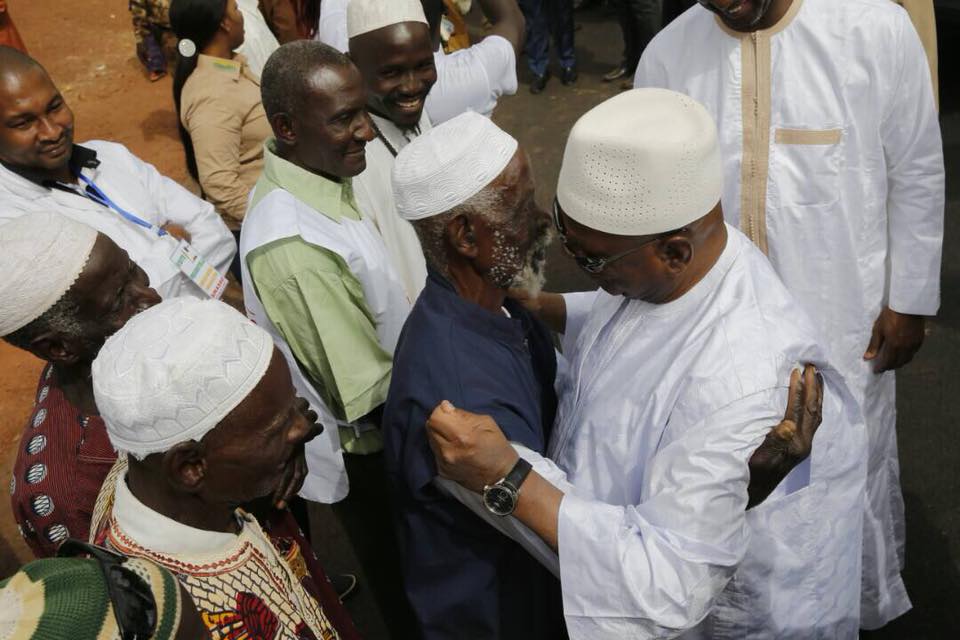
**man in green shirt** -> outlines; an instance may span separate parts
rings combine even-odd
[[[357,209],[351,179],[366,168],[365,146],[375,135],[365,108],[366,96],[360,73],[346,56],[319,42],[299,41],[284,45],[267,61],[261,83],[263,105],[275,136],[265,144],[265,168],[252,193],[241,234],[241,253],[247,313],[271,335],[289,362],[297,389],[308,400],[326,428],[307,448],[308,476],[300,495],[308,499],[331,504],[346,529],[388,626],[411,633],[413,621],[402,591],[387,485],[383,469],[380,415],[389,387],[393,349],[411,306],[374,221]]]

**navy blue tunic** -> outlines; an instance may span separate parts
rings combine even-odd
[[[451,284],[433,271],[406,322],[395,353],[392,381],[384,413],[386,467],[394,489],[405,586],[425,638],[485,639],[490,638],[554,639],[564,637],[559,582],[515,543],[495,530],[465,507],[435,488],[436,465],[426,437],[425,422],[437,404],[445,399],[468,411],[492,416],[509,439],[543,454],[557,407],[553,383],[557,368],[551,333],[518,304],[509,299],[504,305],[512,317],[489,311],[458,296]]]

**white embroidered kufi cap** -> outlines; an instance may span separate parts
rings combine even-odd
[[[165,301],[135,316],[107,341],[92,365],[92,378],[96,404],[105,422],[109,438],[116,449],[142,458],[152,453],[164,451],[181,442],[200,439],[248,396],[265,374],[275,347],[267,332],[224,303],[211,299],[175,298]]]
[[[85,267],[97,238],[97,230],[53,212],[38,212],[23,215],[0,225],[0,336],[5,336],[24,327],[44,314],[70,289]]]
[[[420,0],[350,0],[347,10],[347,33],[350,38],[388,26],[405,22],[419,22],[428,25]]]
[[[416,220],[444,213],[475,195],[497,178],[512,159],[518,147],[517,141],[487,118],[474,112],[466,112],[416,137],[399,153],[393,168],[392,178],[396,209],[400,216],[408,220]]]
[[[633,236],[662,233],[678,229],[706,215],[720,200],[722,189],[722,166],[716,126],[705,107],[688,96],[668,90],[647,88],[624,92],[591,109],[576,122],[569,136],[558,181],[557,199],[564,213],[582,225],[608,234]]]

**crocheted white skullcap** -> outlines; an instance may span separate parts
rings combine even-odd
[[[22,328],[45,313],[70,289],[85,267],[97,238],[97,230],[53,212],[37,212],[23,215],[0,225],[0,331],[0,336],[5,336]]]
[[[347,27],[348,39],[356,36],[388,26],[405,22],[420,22],[426,25],[427,21],[420,0],[350,0],[347,10]]]
[[[399,153],[393,168],[392,178],[396,209],[400,216],[408,220],[418,220],[443,213],[471,198],[497,178],[509,163],[518,148],[518,142],[483,115],[468,111],[418,136]]]
[[[564,213],[586,227],[614,235],[644,235],[661,233],[678,229],[706,215],[720,200],[722,189],[722,169],[717,129],[705,106],[685,95],[664,89],[644,88],[624,92],[591,109],[576,122],[569,136],[558,181],[557,199]]]
[[[212,299],[174,298],[165,301],[135,316],[106,342],[92,365],[92,378],[96,404],[105,422],[109,437],[115,448],[141,458],[189,440],[199,440],[250,394],[267,370],[274,348],[270,335],[226,304]]]

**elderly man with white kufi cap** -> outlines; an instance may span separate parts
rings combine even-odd
[[[329,587],[306,581],[306,555],[312,552],[299,546],[295,538],[272,541],[255,518],[238,506],[272,494],[286,482],[302,482],[303,446],[318,433],[315,416],[295,392],[286,362],[268,333],[220,301],[177,298],[157,305],[135,316],[106,342],[92,366],[93,390],[110,439],[116,450],[127,454],[129,465],[108,477],[94,516],[95,538],[123,554],[147,558],[176,573],[193,599],[214,638],[225,630],[269,623],[277,637],[353,638],[357,634]]]
[[[86,538],[97,494],[116,456],[96,407],[90,382],[90,364],[107,337],[136,313],[161,301],[158,293],[150,287],[146,274],[106,235],[65,216],[44,210],[0,224],[0,331],[4,340],[47,362],[38,382],[33,411],[23,431],[10,485],[13,516],[27,544],[37,557],[53,556],[66,537]]]
[[[481,522],[467,509],[480,506],[460,486],[438,479],[424,425],[434,406],[446,397],[474,411],[494,414],[510,439],[543,455],[557,404],[552,385],[557,367],[550,331],[518,303],[505,297],[508,286],[540,288],[550,217],[536,205],[530,162],[515,140],[482,115],[467,112],[425,133],[400,152],[393,175],[398,212],[413,223],[425,251],[429,272],[426,285],[407,320],[396,351],[383,428],[387,468],[397,499],[405,588],[425,638],[551,639],[563,636],[559,583],[517,544]]]
[[[686,96],[665,90],[634,90],[608,100],[581,117],[571,132],[564,157],[554,214],[565,248],[602,288],[595,293],[571,294],[542,306],[555,325],[563,325],[567,366],[558,378],[559,407],[546,458],[529,455],[536,470],[517,474],[518,457],[493,418],[470,413],[445,402],[436,408],[427,426],[440,473],[481,494],[489,510],[527,525],[558,553],[565,619],[571,638],[857,638],[865,440],[862,419],[841,377],[826,362],[815,331],[760,253],[742,234],[724,223],[720,206],[721,171],[716,129],[704,107]],[[825,378],[822,406],[806,406],[801,414],[824,415],[810,460],[796,467],[762,504],[747,511],[750,455],[784,411],[786,380],[797,380],[793,368],[801,361],[816,363]],[[816,385],[812,369],[807,369],[804,384]]]
[[[362,74],[367,94],[367,104],[377,137],[366,147],[367,168],[353,182],[359,208],[376,222],[396,271],[410,299],[414,300],[424,286],[426,272],[423,255],[413,229],[397,212],[391,182],[391,172],[398,152],[421,133],[430,129],[430,120],[423,111],[427,95],[437,79],[428,24],[419,0],[352,0],[346,9],[350,56]]]

